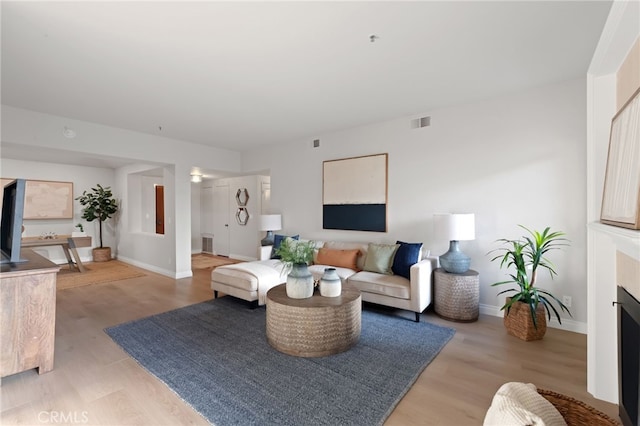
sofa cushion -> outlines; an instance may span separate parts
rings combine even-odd
[[[566,423],[560,413],[551,403],[538,393],[535,385],[515,382],[511,382],[505,384],[500,387],[494,396],[490,407],[486,414],[483,424],[485,426],[529,425],[550,426],[566,426]]]
[[[309,265],[309,270],[313,276],[315,280],[320,280],[323,275],[326,268],[335,268],[337,273],[340,278],[342,283],[346,283],[349,277],[357,272],[353,269],[340,267],[337,267],[330,265],[315,264],[310,266]]]
[[[360,291],[365,292],[378,294],[401,299],[410,299],[411,291],[411,285],[409,280],[403,277],[395,275],[387,275],[365,271],[361,271],[349,277],[347,281],[357,287]]]
[[[360,253],[358,249],[345,250],[324,248],[325,247],[319,249],[318,254],[316,259],[316,263],[324,265],[328,265],[338,267],[348,268],[353,270],[357,269],[357,259]]]
[[[411,266],[419,261],[421,255],[422,243],[409,243],[398,241],[395,243],[400,245],[394,257],[392,268],[393,273],[404,277],[410,280],[410,270]]]
[[[291,238],[295,240],[299,240],[299,235],[289,236],[277,234],[275,234],[274,237],[274,244],[272,248],[271,259],[278,259],[281,257],[276,254],[276,251],[280,246],[285,238]]]
[[[347,250],[356,249],[360,250],[361,255],[357,258],[357,270],[362,270],[363,268],[368,248],[368,243],[349,242],[335,241],[326,241],[322,247],[332,249]]]
[[[388,275],[393,275],[392,266],[394,257],[396,252],[399,247],[399,244],[380,244],[370,243],[368,246],[368,250],[364,265],[363,270],[371,272],[375,272]]]

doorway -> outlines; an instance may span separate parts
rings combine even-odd
[[[221,256],[229,256],[230,251],[229,206],[229,185],[222,184],[213,186],[213,231],[214,237],[213,241],[214,253]]]
[[[156,234],[160,234],[164,235],[165,231],[164,226],[164,185],[155,185],[155,230]]]

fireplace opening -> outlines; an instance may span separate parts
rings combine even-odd
[[[620,418],[625,426],[637,426],[640,420],[638,413],[640,401],[640,303],[629,293],[624,288],[619,286],[617,291],[618,297],[618,354],[619,410]]]

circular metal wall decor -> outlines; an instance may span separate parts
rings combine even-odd
[[[249,194],[247,189],[245,188],[240,188],[242,189],[238,189],[236,195],[236,199],[238,206],[243,207],[247,205],[249,198]]]
[[[236,213],[236,218],[239,225],[245,226],[248,222],[249,218],[249,214],[246,208],[242,207],[239,207]]]

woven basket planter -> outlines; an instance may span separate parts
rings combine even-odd
[[[607,426],[620,425],[620,422],[599,411],[583,402],[562,394],[546,390],[538,389],[537,392],[550,402],[560,413],[568,426],[588,425],[593,426]]]
[[[512,305],[508,314],[506,308],[504,311],[504,324],[509,334],[526,341],[539,340],[543,338],[547,329],[545,310],[542,304],[539,304],[536,310],[537,329],[534,325],[532,320],[529,306],[522,302],[517,302]],[[511,299],[508,297],[507,302]]]
[[[109,247],[103,247],[101,248],[97,247],[99,248],[94,248],[92,251],[93,261],[96,262],[103,262],[110,261],[111,259],[111,248]]]

